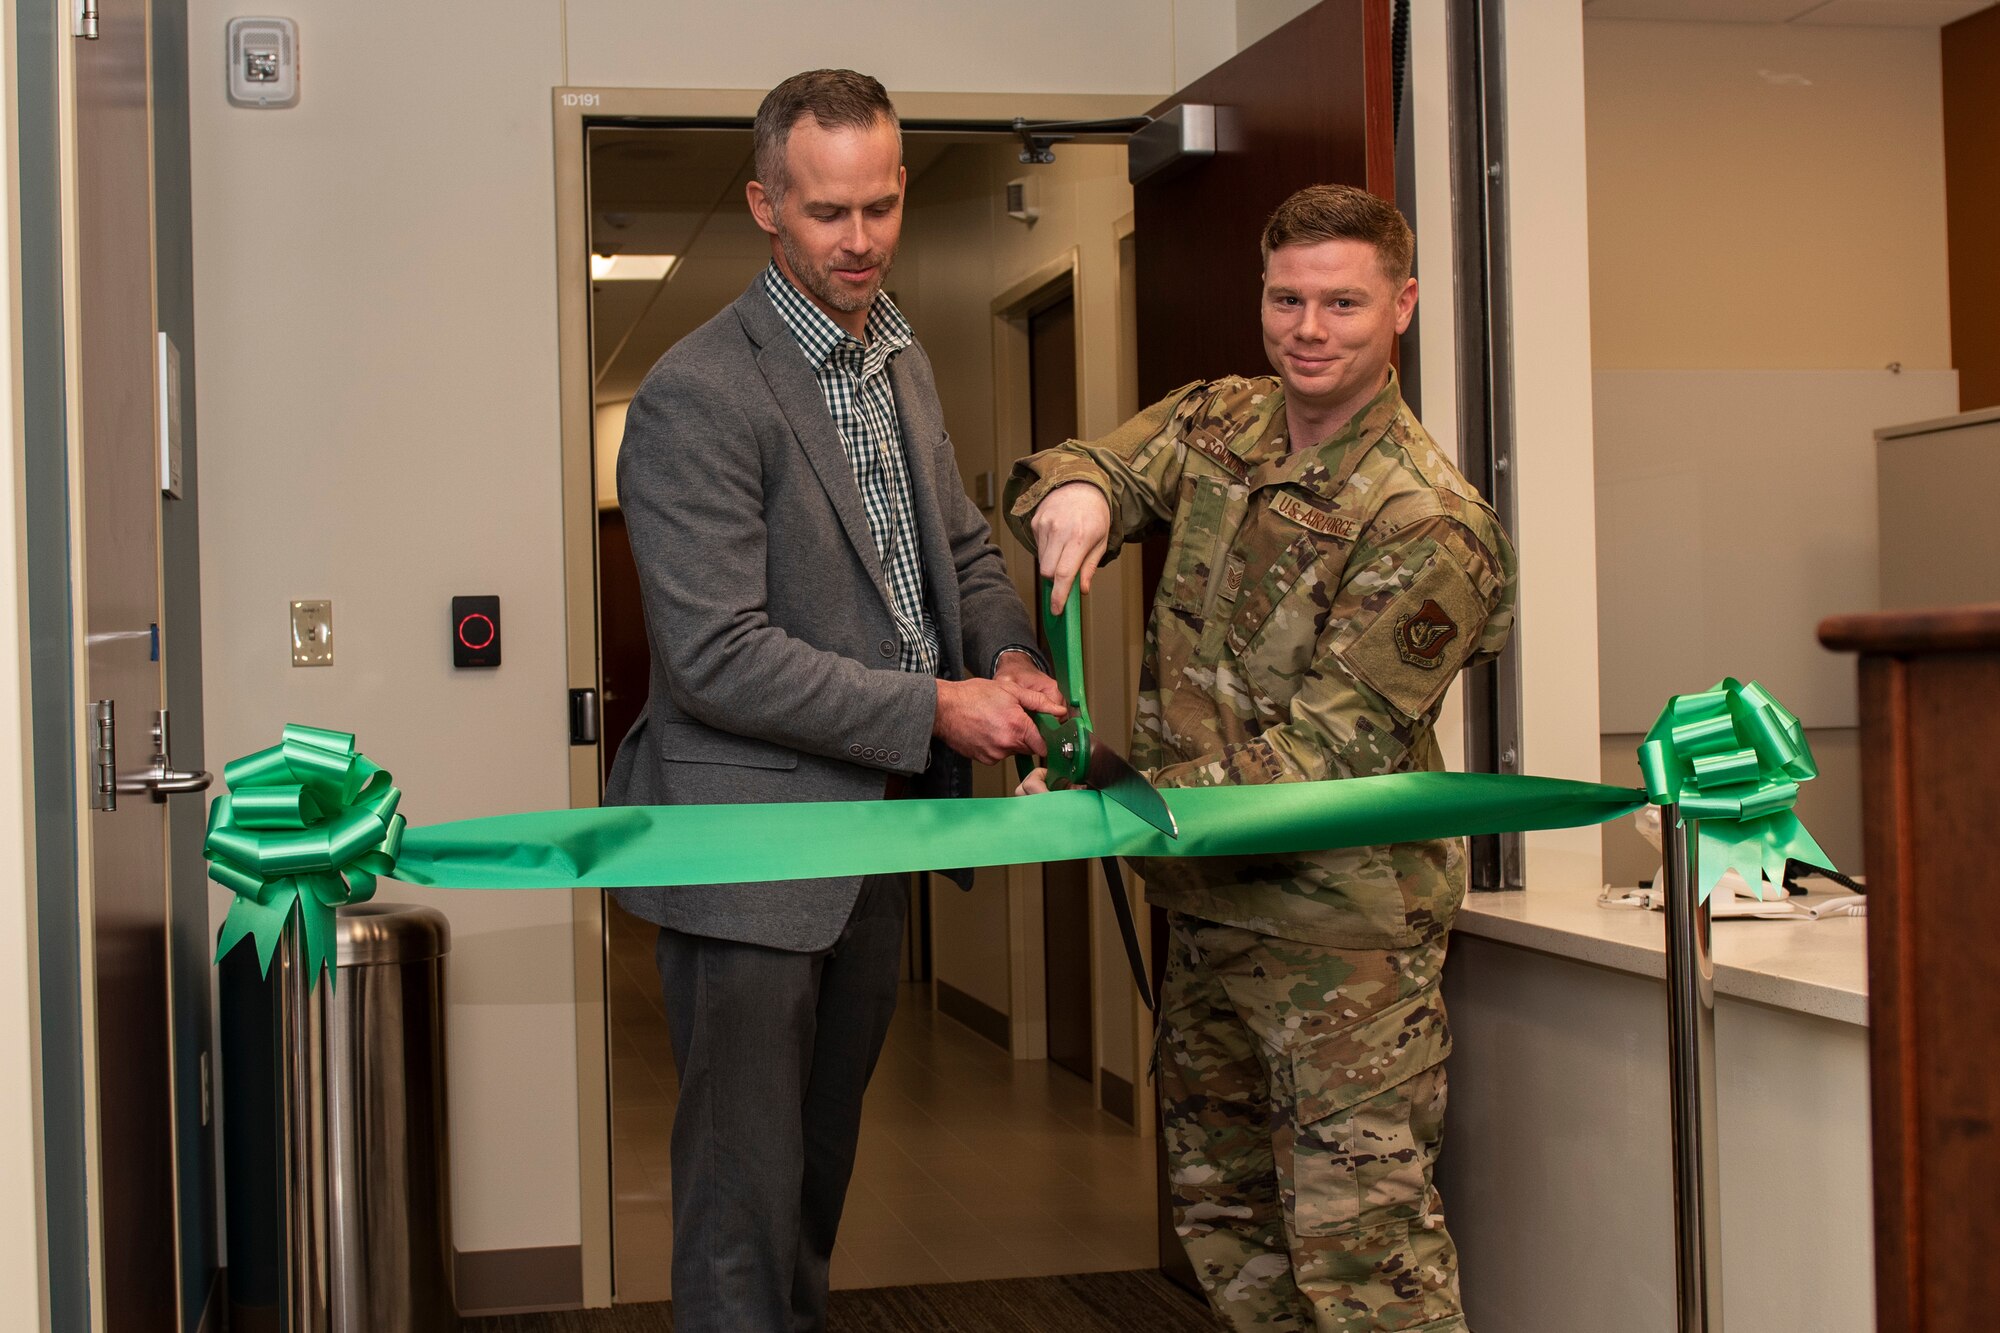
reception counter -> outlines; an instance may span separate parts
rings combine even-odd
[[[1441,1183],[1447,1218],[1460,1245],[1469,1323],[1482,1333],[1671,1333],[1675,1320],[1663,913],[1599,907],[1595,891],[1534,890],[1471,896],[1457,923],[1444,982],[1455,1042]],[[1724,920],[1713,926],[1725,1311],[1731,1333],[1865,1333],[1873,1328],[1864,918],[1836,917],[1819,920]]]

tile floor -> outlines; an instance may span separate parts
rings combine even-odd
[[[836,1289],[1148,1268],[1157,1263],[1153,1143],[1091,1106],[1089,1084],[1044,1062],[1022,1062],[929,1009],[927,987],[908,986],[867,1098],[857,1164],[832,1268]],[[669,1139],[676,1079],[653,959],[654,928],[613,907],[610,956],[617,1298],[621,1303],[667,1299],[671,1258]]]

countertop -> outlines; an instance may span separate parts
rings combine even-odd
[[[1711,923],[1717,995],[1729,996],[1861,1026],[1867,1025],[1866,918],[1841,916],[1815,920],[1726,919]],[[1665,974],[1664,912],[1600,906],[1594,890],[1531,889],[1523,891],[1469,893],[1455,923],[1457,932],[1662,980]]]

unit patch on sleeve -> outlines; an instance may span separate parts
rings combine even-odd
[[[1463,568],[1447,549],[1434,548],[1407,587],[1383,608],[1342,654],[1343,665],[1362,683],[1376,692],[1405,717],[1421,718],[1436,704],[1460,669],[1477,648],[1489,609]]]
[[[1459,633],[1458,627],[1434,599],[1426,599],[1417,610],[1404,612],[1397,617],[1393,638],[1398,655],[1405,664],[1426,670],[1436,670],[1440,665],[1446,648]]]

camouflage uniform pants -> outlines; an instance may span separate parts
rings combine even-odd
[[[1226,1327],[1242,1330],[1463,1332],[1455,1249],[1444,1225],[1432,1170],[1440,1147],[1449,1039],[1439,986],[1445,942],[1391,951],[1347,950],[1280,939],[1175,913],[1162,1003],[1159,1081],[1175,1226],[1212,1305]]]

